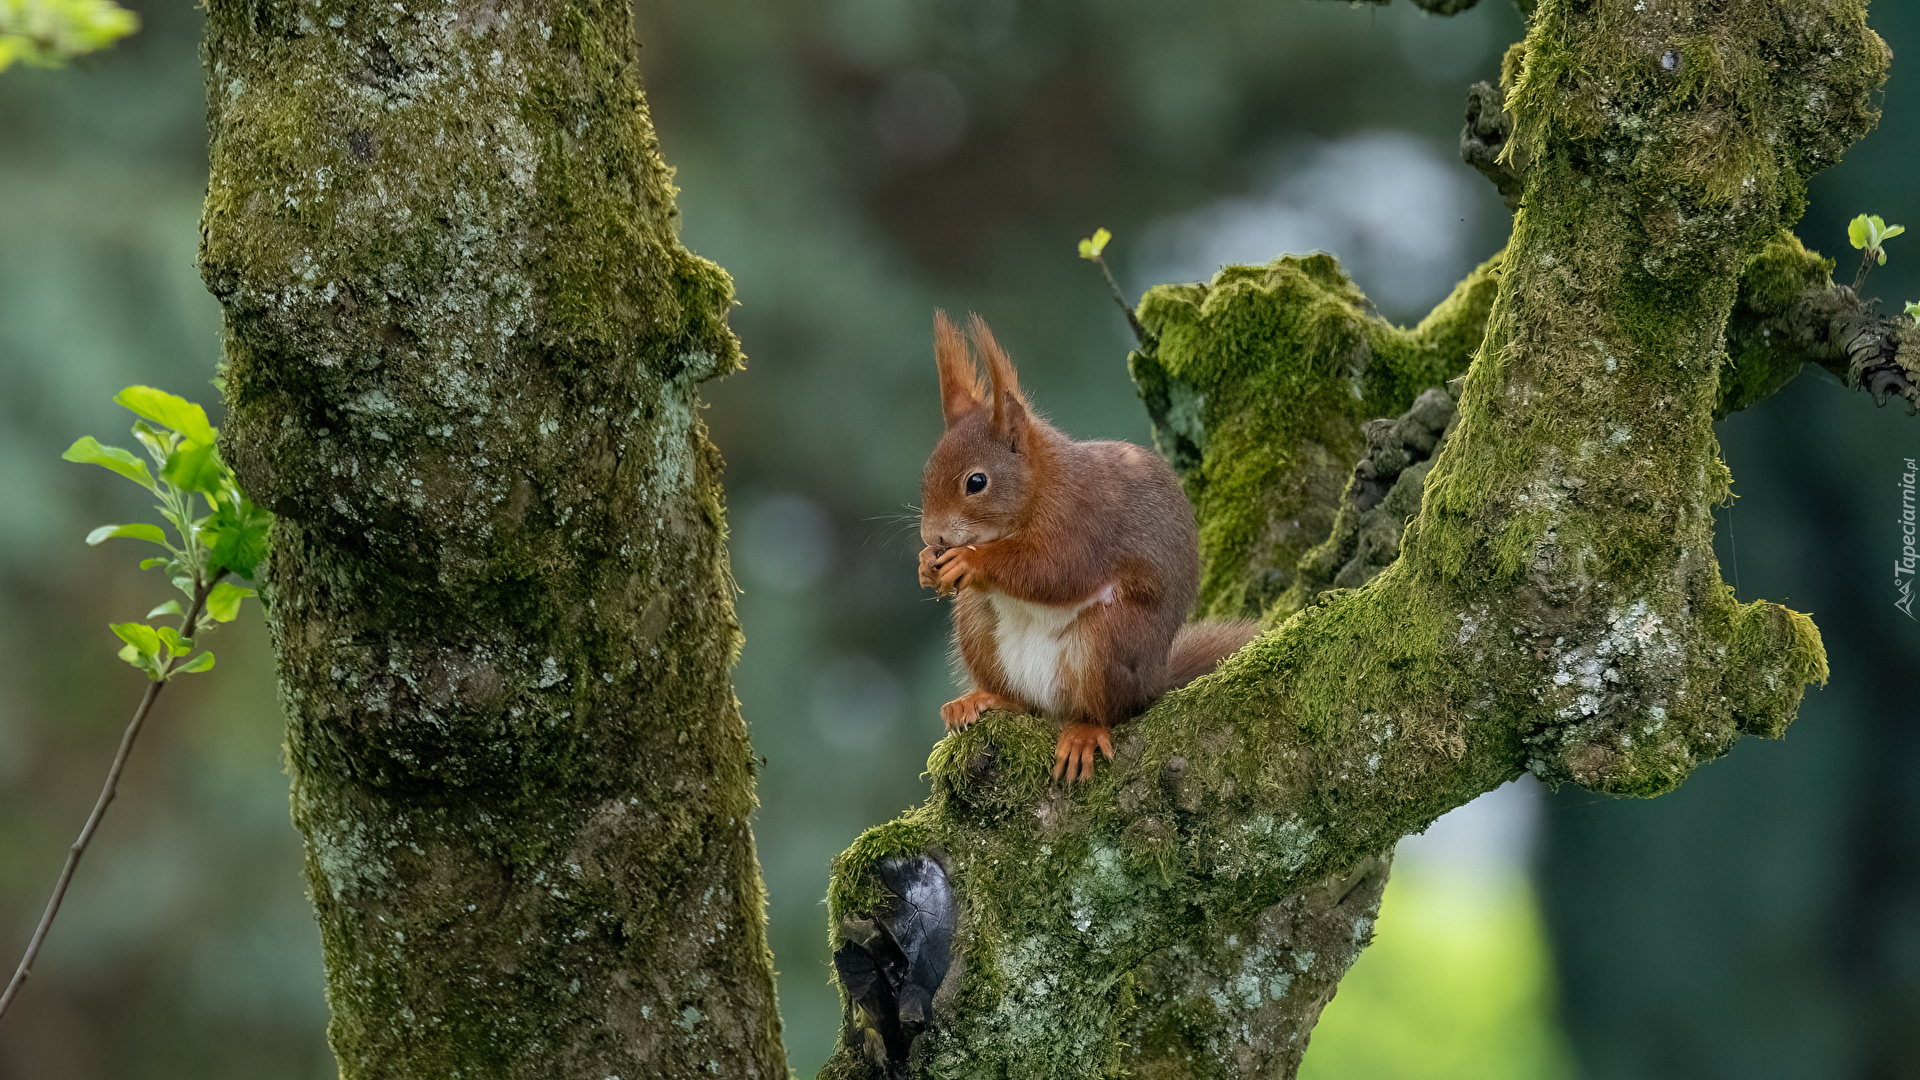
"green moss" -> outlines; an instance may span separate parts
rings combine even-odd
[[[1793,233],[1782,230],[1747,264],[1736,305],[1728,323],[1728,353],[1720,382],[1716,415],[1723,416],[1747,408],[1772,395],[1796,377],[1811,357],[1800,340],[1795,325],[1802,301],[1813,291],[1830,287],[1834,262],[1808,250]]]
[[[1805,685],[1827,683],[1829,668],[1819,633],[1809,617],[1763,600],[1739,606],[1726,660],[1727,678],[1734,717],[1743,731],[1764,738],[1780,738],[1797,713]]]
[[[1833,46],[1812,47],[1798,4],[1741,3],[1713,13],[1683,7],[1652,12],[1612,6],[1590,10],[1571,0],[1540,4],[1524,51],[1507,70],[1508,106],[1516,121],[1510,153],[1537,155],[1553,143],[1591,142],[1606,159],[1642,162],[1636,184],[1647,195],[1678,189],[1717,207],[1761,195],[1788,225],[1798,216],[1806,176],[1837,161],[1840,152],[1878,121],[1872,96],[1885,79],[1889,58],[1885,45],[1865,25],[1865,4],[1848,3],[1821,15]]]
[[[1499,282],[1500,258],[1485,263],[1413,330],[1396,327],[1378,317],[1332,256],[1285,256],[1264,267],[1226,267],[1208,284],[1161,286],[1143,297],[1138,315],[1159,341],[1153,356],[1134,355],[1129,364],[1155,423],[1156,444],[1182,474],[1200,518],[1205,567],[1197,611],[1214,616],[1259,615],[1292,585],[1298,556],[1326,537],[1348,472],[1363,447],[1360,422],[1404,411],[1418,394],[1463,372],[1479,338]]]
[[[881,907],[887,893],[871,870],[881,859],[894,855],[916,854],[925,851],[936,839],[926,808],[909,810],[903,817],[863,832],[845,852],[835,858],[827,902],[833,933],[830,943],[837,948],[839,919],[850,912],[873,911]]]
[[[1835,262],[1810,251],[1791,231],[1781,230],[1748,263],[1742,275],[1740,306],[1759,315],[1781,317],[1810,290],[1828,287]]]

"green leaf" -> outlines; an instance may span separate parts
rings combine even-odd
[[[78,440],[63,453],[63,459],[77,463],[94,464],[106,468],[140,484],[151,491],[157,491],[156,484],[149,474],[146,463],[137,458],[133,453],[121,448],[101,445],[93,436],[84,436]]]
[[[54,67],[74,57],[109,46],[139,27],[138,17],[108,0],[0,0],[0,72],[16,61],[33,66]]]
[[[182,438],[179,434],[150,424],[143,420],[136,420],[131,429],[132,433],[156,463],[163,462]]]
[[[1905,314],[1916,321],[1920,321],[1920,302],[1909,302],[1905,308]]]
[[[177,431],[189,441],[211,447],[217,436],[202,407],[172,394],[149,387],[136,385],[128,387],[115,396],[114,401],[145,419]]]
[[[99,544],[110,538],[127,538],[143,540],[165,547],[169,546],[164,533],[158,526],[142,523],[102,526],[91,531],[86,538],[86,543],[91,546]]]
[[[1857,217],[1849,224],[1848,233],[1851,244],[1856,249],[1866,249],[1870,243],[1871,218],[1864,214]]]
[[[120,624],[110,624],[110,628],[126,643],[146,653],[158,653],[162,647],[161,639],[155,629],[143,623],[132,622]]]
[[[186,441],[168,456],[161,471],[164,479],[177,488],[210,494],[218,491],[221,479],[221,469],[211,442]]]
[[[153,657],[142,652],[132,645],[124,645],[118,652],[118,657],[135,668],[148,674],[149,678],[157,681],[155,663]]]
[[[255,579],[258,565],[266,556],[273,515],[242,497],[237,506],[222,501],[208,520],[202,534],[210,550],[211,569],[227,569],[247,579]]]
[[[206,602],[206,612],[219,622],[232,622],[238,615],[243,599],[257,595],[255,590],[237,586],[227,581],[221,581],[215,585],[208,595]]]
[[[1906,231],[1904,226],[1889,226],[1880,215],[1860,215],[1849,224],[1849,240],[1855,248],[1864,250],[1870,258],[1877,258],[1880,265],[1886,265],[1886,255],[1884,248],[1886,242],[1901,235]]]
[[[170,654],[175,656],[187,654],[194,647],[192,639],[183,638],[172,626],[162,626],[155,629],[156,636],[168,647]]]
[[[139,567],[142,571],[158,567],[163,567],[169,564],[172,560],[166,557],[153,557],[141,561]]]
[[[204,652],[171,671],[171,675],[199,673],[209,670],[214,666],[215,658],[211,652]]]
[[[1079,256],[1084,259],[1093,260],[1101,256],[1105,247],[1113,236],[1106,228],[1102,227],[1096,230],[1092,237],[1082,239],[1079,243]]]
[[[125,662],[146,673],[151,680],[161,680],[165,662],[163,658],[168,652],[167,646],[153,628],[141,623],[125,623],[121,624],[110,624],[110,629],[126,643],[118,654]]]
[[[166,615],[180,616],[184,614],[178,600],[168,600],[148,612],[146,618],[150,619]]]

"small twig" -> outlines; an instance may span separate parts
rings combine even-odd
[[[1146,350],[1152,348],[1152,339],[1139,321],[1133,309],[1127,302],[1124,294],[1102,256],[1096,254],[1087,257],[1097,266],[1110,290],[1112,298],[1122,311],[1131,329],[1142,349]]]
[[[28,978],[30,970],[60,908],[78,863],[93,838],[108,806],[116,796],[118,783],[130,754],[131,749],[171,671],[180,658],[170,658],[161,679],[150,682],[123,736],[100,795],[78,838],[71,846],[49,902],[15,973],[0,997],[0,1019],[4,1016]],[[222,570],[196,589],[193,605],[183,619],[181,637],[191,640],[211,589],[227,572]]]
[[[1863,258],[1854,283],[1852,287],[1857,296],[1860,292],[1871,271],[1876,250],[1868,247],[1863,253]]]

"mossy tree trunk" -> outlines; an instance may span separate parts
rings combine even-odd
[[[1162,450],[1183,473],[1201,521],[1205,611],[1264,614],[1269,630],[1212,676],[1172,695],[1126,728],[1092,784],[1071,792],[1047,781],[1055,733],[1037,719],[993,715],[935,749],[928,802],[863,836],[837,863],[828,904],[846,1020],[826,1077],[1292,1077],[1323,1005],[1368,938],[1394,842],[1524,771],[1616,795],[1657,796],[1746,735],[1780,736],[1827,663],[1811,620],[1770,602],[1738,603],[1712,557],[1711,510],[1730,490],[1711,424],[1774,391],[1806,363],[1821,364],[1876,392],[1920,401],[1920,338],[1910,320],[1880,316],[1830,280],[1831,266],[1784,231],[1800,215],[1808,179],[1869,129],[1890,55],[1866,24],[1863,0],[1540,0],[1496,90],[1479,88],[1463,150],[1516,198],[1512,241],[1415,330],[1387,326],[1327,256],[1225,270],[1210,284],[1153,289],[1138,312],[1157,345],[1131,362]]]
[[[279,515],[268,579],[293,793],[325,954],[333,1047],[345,1078],[785,1077],[757,866],[748,827],[754,767],[727,675],[737,646],[716,456],[697,418],[696,384],[738,366],[727,275],[679,246],[671,190],[640,91],[630,8],[597,0],[210,0],[205,50],[212,150],[201,269],[225,310],[226,453],[254,497]]]

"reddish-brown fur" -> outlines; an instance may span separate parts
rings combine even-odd
[[[942,708],[948,728],[965,727],[988,708],[1047,713],[1067,722],[1057,750],[1055,776],[1090,777],[1096,749],[1112,755],[1108,730],[1142,711],[1168,690],[1206,673],[1257,632],[1252,622],[1182,624],[1199,585],[1197,538],[1192,512],[1173,472],[1154,454],[1124,441],[1075,442],[1034,414],[1018,385],[1014,367],[977,315],[967,333],[989,376],[981,381],[967,341],[941,312],[935,315],[935,347],[946,430],[923,472],[920,573],[923,585],[956,594],[956,647],[977,688]],[[985,487],[969,493],[969,477]]]

